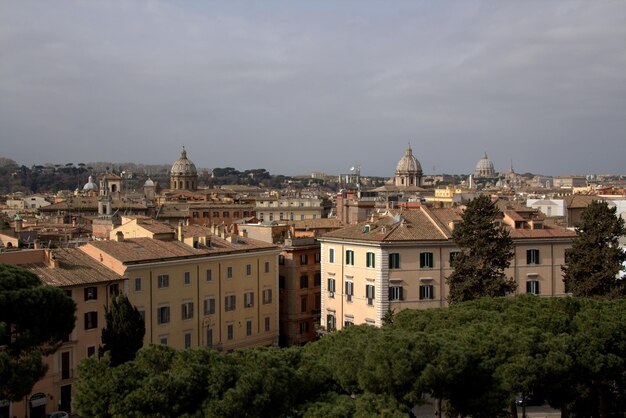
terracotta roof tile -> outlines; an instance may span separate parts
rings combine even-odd
[[[71,286],[114,281],[124,279],[111,270],[105,267],[77,248],[53,249],[54,256],[59,262],[59,267],[51,267],[43,263],[32,264],[28,264],[20,266],[31,271],[39,276],[43,282],[49,285],[58,287],[65,286]]]

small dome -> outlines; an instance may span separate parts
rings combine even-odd
[[[98,191],[98,186],[94,181],[92,176],[90,175],[88,179],[88,182],[84,185],[83,190],[84,191]]]
[[[475,169],[475,177],[495,177],[495,171],[493,163],[489,160],[486,152],[485,151],[483,158],[480,160],[478,162]]]
[[[183,147],[181,152],[181,156],[178,160],[173,163],[171,170],[171,175],[197,175],[197,170],[195,164],[187,158],[186,151],[184,147]]]
[[[412,150],[410,145],[406,150],[405,154],[399,161],[397,165],[396,172],[398,174],[406,174],[404,173],[413,174],[417,174],[421,176],[422,172],[421,164],[419,162],[412,154]]]
[[[145,187],[153,187],[155,186],[154,181],[152,181],[150,177],[145,181],[144,186]]]

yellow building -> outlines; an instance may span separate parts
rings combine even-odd
[[[421,209],[398,212],[329,233],[318,239],[321,243],[321,271],[322,275],[321,308],[321,324],[328,330],[340,329],[351,324],[368,324],[381,326],[386,312],[409,308],[445,307],[449,290],[445,281],[452,271],[450,261],[459,250],[452,238],[452,229],[461,219],[461,211],[457,209]],[[506,274],[516,280],[519,293],[533,293],[545,296],[561,296],[565,294],[560,266],[565,263],[565,250],[570,247],[574,232],[558,227],[545,225],[542,217],[534,210],[524,212],[506,211],[499,222],[507,227],[514,242],[515,255]]]
[[[70,411],[76,367],[81,360],[97,353],[97,348],[101,343],[101,330],[105,325],[104,311],[109,305],[112,295],[117,294],[123,286],[123,277],[98,263],[78,248],[48,250],[40,249],[1,253],[0,262],[20,266],[29,270],[38,275],[44,284],[60,288],[75,301],[77,307],[75,328],[57,352],[45,358],[48,369],[47,373],[34,387],[26,401],[0,404],[0,417],[13,416],[36,418],[44,417],[46,413],[58,410]]]
[[[145,344],[166,344],[176,348],[185,348],[203,345],[225,350],[247,347],[278,344],[278,269],[277,265],[278,247],[237,235],[228,235],[222,228],[221,235],[207,235],[201,244],[188,245],[183,233],[178,232],[177,239],[164,240],[151,238],[126,238],[121,230],[115,231],[116,239],[109,241],[96,241],[83,246],[81,250],[126,279],[125,292],[131,301],[144,315],[146,326]]]

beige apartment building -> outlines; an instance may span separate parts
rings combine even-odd
[[[316,198],[265,198],[257,200],[255,209],[257,218],[262,221],[289,221],[313,219],[317,219],[322,218],[323,209],[321,200]]]
[[[396,312],[405,308],[420,309],[446,306],[449,290],[445,281],[452,271],[450,262],[459,250],[452,238],[452,229],[461,219],[461,211],[457,209],[430,209],[423,207],[416,210],[397,212],[326,234],[318,239],[321,243],[321,325],[328,330],[341,329],[352,324],[367,324],[382,326],[385,314],[390,310]],[[560,265],[565,264],[565,250],[570,247],[575,233],[566,229],[545,224],[543,215],[531,209],[527,211],[505,211],[498,222],[507,227],[514,242],[515,254],[506,275],[515,279],[518,285],[517,293],[532,293],[543,296],[561,296],[565,294]]]
[[[17,265],[27,269],[39,276],[44,284],[60,288],[75,301],[77,306],[75,328],[62,345],[59,350],[45,359],[48,369],[46,375],[37,383],[25,401],[13,403],[0,401],[0,417],[27,417],[34,418],[43,417],[51,411],[62,410],[70,411],[76,367],[81,360],[96,353],[101,341],[101,330],[105,325],[104,310],[109,306],[112,296],[118,293],[123,286],[124,280],[122,276],[103,266],[77,248],[51,250],[39,249],[0,253],[0,263]]]
[[[202,237],[191,237],[198,240],[189,244],[181,233],[175,239],[125,238],[122,231],[115,231],[116,240],[91,242],[80,249],[126,280],[125,291],[132,303],[143,313],[146,325],[145,344],[165,344],[180,349],[205,345],[221,350],[278,344],[278,271],[277,264],[278,248],[272,245],[236,235],[227,235],[223,230],[221,235],[206,234]]]

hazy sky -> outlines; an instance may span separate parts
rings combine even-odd
[[[364,175],[391,176],[409,141],[425,173],[470,173],[485,150],[499,171],[509,170],[512,159],[515,171],[554,174],[626,173],[626,2],[615,0],[591,1],[415,1],[163,1],[149,0],[56,1],[0,0],[0,155],[27,164],[103,161],[169,164],[178,158],[182,144],[198,167],[265,168],[275,174],[303,174],[311,171],[346,172],[358,162]]]

